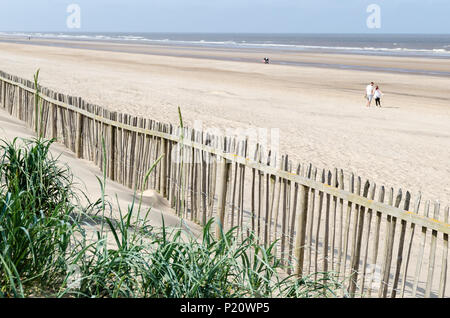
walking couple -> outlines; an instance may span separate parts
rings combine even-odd
[[[379,88],[379,86],[375,86],[373,81],[366,87],[366,91],[367,107],[370,107],[371,103],[373,98],[375,98],[376,106],[382,107],[381,106],[381,98],[383,95],[383,94]]]

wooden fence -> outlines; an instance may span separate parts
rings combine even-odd
[[[268,245],[278,239],[277,252],[285,264],[291,264],[299,276],[314,275],[318,272],[332,272],[345,282],[345,293],[351,297],[448,297],[450,293],[447,283],[448,263],[449,207],[441,207],[439,202],[424,201],[420,194],[414,197],[409,192],[380,186],[353,175],[345,178],[342,170],[325,171],[314,168],[311,164],[294,166],[286,155],[278,159],[260,146],[250,155],[247,140],[215,136],[202,132],[111,111],[89,103],[78,97],[67,96],[41,87],[43,136],[57,139],[81,158],[92,161],[113,180],[136,190],[156,189],[168,200],[179,216],[204,225],[211,217],[216,219],[216,232],[238,227],[238,235],[243,237],[253,230],[262,244]],[[0,71],[0,106],[35,130],[37,126],[34,83]],[[164,153],[162,160],[144,185],[144,177],[151,164]],[[105,142],[106,156],[102,155],[102,138]]]

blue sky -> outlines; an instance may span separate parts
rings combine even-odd
[[[81,29],[75,31],[84,32],[225,32],[302,33],[450,33],[450,0],[295,0],[83,0],[2,0],[2,8],[0,12],[0,31],[74,31],[67,28],[66,21],[68,14],[65,10],[70,3],[80,4],[81,12]],[[369,4],[378,4],[381,8],[381,29],[368,29],[365,23],[369,14],[365,10]]]

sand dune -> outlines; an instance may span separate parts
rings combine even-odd
[[[92,203],[100,199],[102,195],[100,185],[96,177],[102,179],[102,172],[91,162],[79,159],[69,150],[65,148],[63,144],[55,143],[51,146],[51,153],[54,158],[58,158],[58,163],[69,167],[74,176],[74,189],[80,189],[87,197],[85,198],[79,191],[81,203],[88,205],[87,199]],[[150,207],[151,211],[147,220],[154,226],[161,227],[164,218],[164,224],[170,228],[182,228],[196,237],[198,237],[202,234],[202,230],[200,226],[187,220],[181,222],[165,199],[155,191],[149,190],[144,193],[142,203],[142,211],[147,211]],[[111,210],[107,209],[108,214],[110,210],[112,215],[105,216],[120,219],[119,207],[124,215],[128,211],[128,207],[132,205],[134,195],[134,191],[110,180],[106,180],[104,189],[106,201],[111,204]],[[34,131],[26,128],[24,122],[12,117],[4,110],[0,108],[0,138],[3,140],[12,141],[15,137],[30,139],[35,137]],[[114,246],[113,236],[109,236],[110,242]],[[133,213],[137,214],[136,207]],[[89,226],[88,231],[92,230]]]

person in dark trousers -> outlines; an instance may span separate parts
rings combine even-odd
[[[380,90],[378,86],[376,86],[374,93],[375,100],[376,104],[376,106],[381,107],[381,98],[383,95],[383,94]]]

